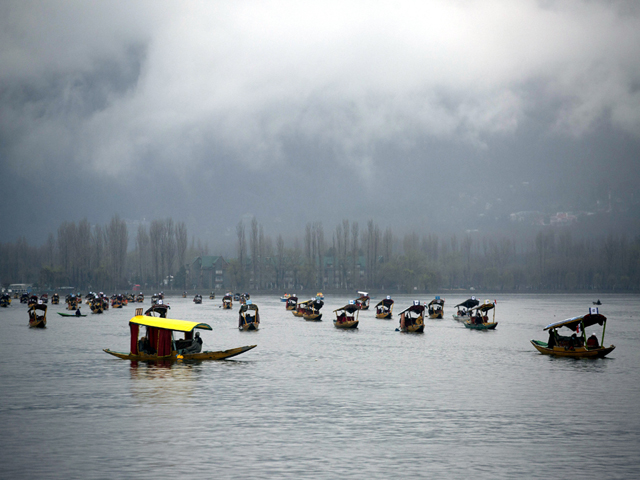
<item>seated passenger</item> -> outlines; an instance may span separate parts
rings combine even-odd
[[[586,346],[588,347],[595,348],[599,347],[599,343],[595,333],[592,333],[588,339],[587,338]]]
[[[548,344],[548,348],[552,349],[556,344],[556,340],[555,333],[553,330],[550,330],[549,335]]]

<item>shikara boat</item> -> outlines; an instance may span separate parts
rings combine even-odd
[[[213,292],[211,292],[209,296],[209,299],[213,299],[211,300],[215,299],[215,293]]]
[[[58,305],[59,303],[59,294],[57,293],[55,293],[52,295],[51,302],[53,305]]]
[[[30,298],[28,293],[22,293],[20,297],[20,303],[23,304],[28,304]]]
[[[358,327],[359,322],[358,317],[360,309],[353,301],[348,304],[333,311],[336,313],[336,318],[333,322],[336,328],[347,329],[354,329]]]
[[[80,313],[77,313],[81,311],[79,309],[74,313],[58,312],[57,311],[58,315],[65,317],[85,317],[88,315]]]
[[[287,311],[290,311],[295,310],[298,301],[298,297],[294,295],[289,295],[287,299],[286,300],[285,307]]]
[[[250,294],[249,294],[245,292],[240,295],[240,297],[239,301],[241,305],[244,305],[248,303],[250,299]]]
[[[118,294],[113,296],[111,300],[111,304],[112,308],[122,308],[124,304],[124,300],[122,294]]]
[[[280,297],[280,301],[283,302],[287,302],[288,298],[292,295],[291,294],[285,293],[284,295]]]
[[[46,319],[47,305],[41,302],[36,303],[36,304],[29,306],[28,312],[29,316],[29,328],[46,328]]]
[[[292,310],[292,314],[297,317],[303,317],[309,310],[309,306],[308,304],[313,301],[312,300],[308,300],[303,302],[298,302],[294,310]]]
[[[90,306],[91,312],[95,314],[100,314],[104,312],[105,302],[103,298],[99,296],[95,296],[92,300]]]
[[[185,290],[182,294],[182,298],[186,298],[187,297],[187,293]]]
[[[202,341],[199,332],[194,335],[194,329],[212,330],[210,324],[142,315],[142,308],[137,308],[136,315],[129,322],[130,334],[130,353],[124,353],[116,352],[109,349],[103,349],[106,353],[125,360],[142,361],[169,361],[192,360],[219,360],[233,357],[256,347],[256,345],[245,346],[223,351],[202,351]],[[174,339],[174,332],[183,333],[185,337],[179,340]],[[146,329],[143,336],[139,338],[142,328]]]
[[[81,300],[76,296],[76,295],[72,294],[67,297],[66,301],[67,305],[67,310],[76,310]]]
[[[357,305],[359,309],[364,310],[368,310],[369,308],[370,298],[367,292],[363,292],[359,291],[358,292],[361,296],[356,299],[355,301],[355,305]]]
[[[258,330],[260,322],[259,307],[248,300],[246,304],[241,305],[239,312],[239,322],[238,326],[239,330],[243,331],[247,331]]]
[[[167,313],[170,308],[169,304],[165,304],[163,300],[159,300],[156,304],[152,305],[145,311],[144,315],[148,316],[152,316],[162,318],[167,318]]]
[[[376,318],[381,319],[392,319],[392,313],[394,302],[390,296],[386,296],[386,298],[382,300],[375,306],[376,312]]]
[[[322,317],[322,313],[320,313],[320,309],[323,307],[324,303],[320,298],[316,298],[308,302],[306,310],[303,314],[303,318],[308,321],[321,321]]]
[[[7,293],[3,293],[0,297],[0,307],[9,307],[11,304],[11,296]]]
[[[458,321],[466,321],[470,318],[470,314],[469,310],[474,307],[478,306],[480,302],[473,296],[471,298],[455,306],[457,310],[455,314],[453,314],[453,318]]]
[[[27,303],[28,307],[38,304],[39,300],[37,296],[38,295],[30,295]]]
[[[47,304],[49,299],[48,300],[48,295],[47,293],[43,293],[42,295],[41,293],[40,300],[43,302],[41,303]]]
[[[316,297],[317,298],[321,300],[324,300],[324,294],[321,292],[317,292]]]
[[[589,314],[568,319],[550,324],[545,327],[543,331],[549,330],[549,338],[546,343],[538,340],[531,340],[531,343],[541,354],[567,357],[582,358],[603,358],[616,348],[614,345],[604,346],[604,337],[606,326],[606,316],[599,314],[598,307],[591,307]],[[586,329],[596,324],[602,326],[602,336],[599,342],[594,332],[587,339],[586,334]],[[570,336],[563,336],[559,334],[557,330],[563,327],[575,332]]]
[[[404,310],[399,314],[400,318],[400,325],[399,330],[403,332],[412,333],[423,333],[424,329],[424,318],[425,306],[421,304],[419,300],[415,300],[411,306]]]
[[[142,293],[138,293],[136,297],[136,303],[143,303],[144,301],[144,294]]]
[[[442,319],[444,315],[444,308],[445,300],[440,298],[440,296],[436,296],[434,300],[431,301],[428,305],[428,315],[430,319]]]
[[[222,308],[225,309],[232,309],[233,302],[232,301],[232,296],[229,294],[227,294],[223,297],[222,302]]]
[[[202,296],[198,294],[197,293],[194,297],[193,302],[196,304],[202,304]]]
[[[483,304],[477,306],[470,309],[470,318],[464,322],[466,328],[478,330],[491,330],[495,329],[498,323],[495,320],[495,303],[489,300],[485,300]],[[491,322],[489,321],[488,314],[493,309],[493,317]]]

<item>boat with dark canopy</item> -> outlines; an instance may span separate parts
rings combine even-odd
[[[375,307],[376,311],[376,318],[381,319],[392,319],[392,314],[394,302],[391,298],[391,296],[386,296],[386,298],[377,303]]]
[[[400,319],[400,325],[399,330],[408,333],[423,333],[424,329],[424,318],[425,306],[421,304],[419,300],[415,300],[411,306],[399,313]]]
[[[428,314],[429,318],[434,319],[442,319],[444,314],[444,308],[445,300],[440,297],[441,296],[436,296],[434,300],[431,301],[428,305]]]
[[[106,353],[125,360],[142,361],[168,361],[191,360],[219,360],[233,357],[256,347],[256,345],[245,346],[223,351],[202,351],[202,340],[198,331],[194,336],[194,330],[198,329],[205,330],[212,330],[210,324],[142,315],[142,308],[138,308],[134,317],[129,321],[130,335],[130,353],[124,353],[113,351],[109,349],[103,349]],[[174,333],[184,335],[183,339],[174,339]],[[144,329],[144,336],[140,336]]]
[[[489,300],[485,300],[483,304],[474,307],[469,310],[469,319],[464,322],[464,326],[467,328],[477,330],[494,330],[498,324],[495,320],[495,303]],[[488,314],[493,309],[493,317],[492,321],[489,321]]]
[[[258,306],[252,303],[249,299],[246,304],[241,305],[239,312],[239,322],[238,326],[239,330],[243,331],[247,331],[258,330],[260,321],[259,309]]]
[[[286,298],[285,303],[285,307],[287,311],[291,311],[295,310],[297,305],[298,299],[298,297],[294,295],[290,295]]]
[[[316,298],[311,300],[307,303],[307,307],[305,312],[303,314],[303,318],[308,321],[321,321],[322,317],[322,313],[320,313],[321,308],[323,307],[324,303],[320,298]]]
[[[604,338],[607,318],[599,312],[597,307],[592,307],[587,315],[578,316],[547,325],[542,331],[549,331],[549,338],[547,342],[536,340],[531,340],[531,344],[542,354],[549,355],[579,358],[603,358],[615,349],[614,345],[604,347]],[[599,342],[595,332],[587,338],[586,329],[595,325],[602,326],[602,335]],[[570,335],[564,336],[558,333],[559,328],[566,328],[574,333]]]
[[[334,313],[336,313],[336,319],[334,319],[334,327],[342,329],[354,329],[358,327],[359,322],[358,317],[360,309],[352,300],[349,304],[334,310]]]
[[[46,328],[46,321],[47,305],[40,301],[37,303],[29,306],[28,310],[29,320],[29,328]]]
[[[469,310],[474,307],[478,306],[480,302],[473,295],[471,298],[453,307],[457,309],[456,314],[452,314],[454,319],[460,321],[465,321],[469,319],[470,315]]]

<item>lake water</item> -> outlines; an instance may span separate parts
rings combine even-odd
[[[257,343],[258,347],[233,359],[163,367],[120,360],[101,350],[129,351],[129,322],[136,304],[83,318],[64,318],[56,314],[64,305],[49,306],[47,329],[28,329],[27,307],[14,300],[11,307],[0,310],[0,340],[2,355],[0,371],[0,477],[13,479],[196,478],[252,479],[297,478],[487,478],[640,478],[640,298],[636,296],[601,296],[600,312],[609,318],[604,341],[617,347],[606,359],[580,360],[542,356],[530,345],[529,339],[547,340],[542,328],[549,323],[586,313],[595,297],[576,295],[504,295],[488,297],[497,300],[496,331],[471,331],[452,319],[453,306],[468,297],[447,296],[444,320],[426,320],[425,334],[396,333],[397,320],[376,320],[372,310],[360,312],[360,328],[352,332],[333,327],[333,310],[348,302],[349,296],[326,296],[323,322],[308,322],[287,312],[277,296],[253,296],[263,320],[259,332],[237,331],[237,304],[232,311],[220,309],[220,297],[195,306],[190,298],[168,297],[171,318],[208,322],[214,330],[201,332],[206,350],[219,350]],[[411,305],[412,296],[396,295],[395,313]]]

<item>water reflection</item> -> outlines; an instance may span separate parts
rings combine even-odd
[[[184,403],[185,399],[195,394],[198,382],[201,378],[201,369],[199,365],[167,362],[146,362],[130,361],[130,391],[135,398],[147,401],[162,399],[162,403],[171,402],[172,398],[179,399],[179,403]]]

